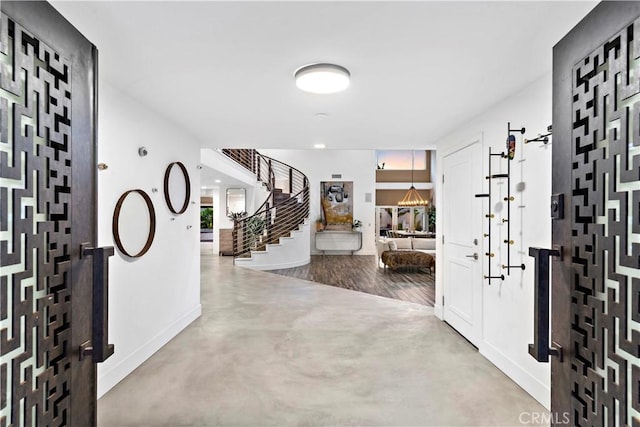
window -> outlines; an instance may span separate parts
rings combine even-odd
[[[412,152],[413,154],[413,169],[418,170],[427,170],[426,158],[426,154],[425,150],[382,150],[376,152],[377,158],[377,164],[379,169],[390,170],[412,170]]]

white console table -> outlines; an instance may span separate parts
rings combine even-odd
[[[352,253],[362,248],[362,233],[358,231],[324,231],[315,233],[315,248],[324,252],[329,251],[351,251]]]

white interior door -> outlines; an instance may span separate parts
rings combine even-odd
[[[483,215],[481,201],[474,195],[482,192],[482,153],[480,141],[476,142],[444,157],[443,171],[444,175],[443,190],[443,233],[444,237],[443,270],[443,282],[444,298],[443,305],[444,319],[473,344],[478,346],[482,336],[482,263],[485,259],[481,244],[482,234],[481,228]]]

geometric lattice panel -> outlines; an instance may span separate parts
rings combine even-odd
[[[0,380],[1,387],[0,408],[0,426],[16,425],[47,426],[67,425],[69,421],[70,354],[70,274],[71,224],[70,219],[71,157],[71,90],[70,67],[63,58],[3,14],[0,26],[0,178],[2,182],[0,189]]]
[[[572,194],[571,218],[573,247],[572,251],[573,273],[571,300],[571,347],[568,351],[571,365],[573,425],[592,426],[640,425],[640,61],[640,19],[613,37],[573,67]]]

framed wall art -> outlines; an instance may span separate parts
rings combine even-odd
[[[321,200],[322,218],[325,224],[327,230],[351,230],[353,221],[353,181],[321,181]]]

